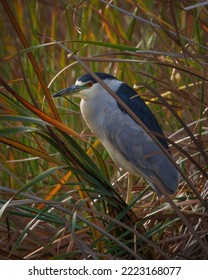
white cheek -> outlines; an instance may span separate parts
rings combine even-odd
[[[83,99],[88,99],[88,95],[90,94],[88,91],[88,89],[83,89],[85,90],[82,90],[75,94],[75,96],[80,98]]]
[[[78,96],[85,100],[93,99],[96,95],[96,91],[97,93],[95,86],[95,84],[93,87],[85,89],[79,92],[80,93],[76,95]]]

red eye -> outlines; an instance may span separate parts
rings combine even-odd
[[[93,83],[92,82],[88,82],[87,85],[88,87],[92,87],[93,85]]]

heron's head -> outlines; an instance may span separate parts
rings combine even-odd
[[[93,99],[102,89],[101,85],[97,82],[97,80],[93,78],[90,74],[85,74],[77,79],[75,85],[73,85],[60,91],[53,95],[54,98],[59,97],[61,97],[69,95],[79,97],[83,99]],[[96,72],[95,74],[102,80],[108,84],[109,85],[114,84],[116,80],[119,84],[119,81],[113,76],[109,74]]]

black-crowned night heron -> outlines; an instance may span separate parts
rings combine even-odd
[[[81,98],[80,109],[85,122],[92,131],[100,140],[107,150],[114,162],[120,167],[131,174],[135,174],[143,176],[148,182],[156,193],[160,196],[161,192],[152,178],[156,178],[169,194],[173,194],[176,190],[178,185],[178,171],[168,157],[164,154],[156,143],[152,139],[117,102],[90,74],[86,74],[77,79],[75,85],[71,86],[56,93],[53,97],[59,97],[68,95],[72,95]],[[139,118],[146,126],[151,131],[164,135],[156,119],[153,114],[142,99],[138,96],[135,90],[128,85],[109,74],[103,73],[94,73],[101,79],[117,94]],[[168,145],[165,138],[157,137],[161,144],[168,150]]]

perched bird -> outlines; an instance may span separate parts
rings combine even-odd
[[[178,172],[174,165],[147,133],[134,120],[118,103],[90,74],[85,74],[77,79],[75,85],[71,86],[56,93],[53,97],[60,97],[68,95],[75,96],[81,98],[80,109],[85,122],[92,131],[100,140],[107,150],[114,162],[120,167],[131,174],[140,175],[146,179],[156,193],[160,196],[161,192],[152,179],[152,177],[157,179],[169,194],[173,194],[176,190],[178,185]],[[142,99],[138,96],[135,90],[128,85],[109,74],[105,73],[94,73],[109,86],[126,105],[131,109],[150,131],[157,132],[163,136],[162,130],[153,114]],[[157,137],[161,144],[168,150],[168,145],[165,139],[161,137]]]

